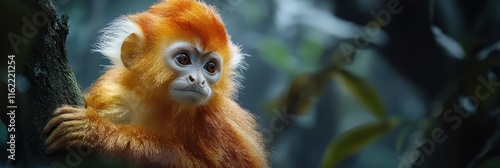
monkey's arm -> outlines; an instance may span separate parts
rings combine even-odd
[[[164,166],[178,166],[186,161],[190,158],[182,149],[182,145],[176,144],[164,138],[155,135],[147,131],[139,126],[127,124],[115,124],[101,117],[92,109],[77,108],[65,106],[58,109],[54,112],[54,117],[48,123],[44,129],[44,133],[50,133],[46,141],[47,148],[46,152],[50,154],[60,149],[77,146],[88,146],[95,150],[116,156],[128,158],[141,162],[160,164]],[[196,162],[186,162],[188,163],[197,163]]]

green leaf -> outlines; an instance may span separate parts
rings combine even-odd
[[[343,133],[337,138],[330,142],[324,155],[320,167],[323,168],[329,168],[333,167],[339,163],[343,160],[352,155],[371,144],[384,135],[390,132],[395,127],[400,124],[400,119],[396,118],[390,120],[385,120],[374,123],[369,123],[360,125]]]
[[[315,41],[310,39],[304,39],[299,46],[298,51],[298,56],[300,56],[300,58],[307,67],[317,67],[318,61],[324,49],[321,43]]]
[[[292,72],[293,70],[293,60],[289,53],[289,50],[286,45],[282,42],[274,38],[268,37],[264,37],[266,38],[262,38],[259,47],[259,56],[262,60],[270,65],[280,69],[288,72]]]
[[[379,119],[382,119],[386,117],[386,112],[385,107],[382,101],[375,90],[364,80],[354,75],[349,72],[344,70],[341,70],[334,74],[334,77],[353,94],[360,103],[366,108],[376,117]]]

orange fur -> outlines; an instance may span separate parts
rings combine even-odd
[[[141,33],[139,40],[135,45],[127,45],[121,49],[123,55],[133,50],[136,57],[134,63],[127,67],[115,65],[105,72],[93,85],[85,96],[87,107],[78,109],[67,107],[63,107],[58,110],[64,113],[73,114],[84,113],[87,118],[69,117],[62,119],[60,113],[46,126],[46,131],[50,131],[53,125],[78,118],[86,125],[77,128],[86,129],[72,135],[88,141],[86,144],[103,153],[131,159],[143,164],[167,167],[267,167],[266,155],[260,134],[256,131],[257,127],[254,117],[238,105],[234,100],[237,84],[234,79],[237,74],[235,64],[231,63],[240,56],[238,47],[232,43],[220,18],[213,8],[203,3],[192,0],[166,0],[154,5],[147,11],[127,17],[139,26]],[[199,106],[181,104],[170,98],[167,87],[177,75],[164,63],[162,52],[168,45],[176,41],[183,41],[200,46],[206,51],[218,53],[222,58],[222,73],[219,81],[211,85],[213,93],[209,101]],[[63,134],[54,130],[50,134],[60,135],[59,139],[64,138]],[[50,146],[51,150],[59,146]]]

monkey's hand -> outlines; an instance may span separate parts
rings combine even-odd
[[[185,162],[191,164],[196,161],[186,161],[186,159],[191,159],[180,144],[174,142],[146,131],[143,127],[136,125],[115,125],[100,117],[96,112],[91,109],[79,108],[64,106],[54,111],[54,117],[49,121],[44,129],[44,133],[49,133],[46,143],[46,153],[51,154],[59,150],[68,147],[78,147],[85,146],[113,156],[128,158],[139,162],[144,161],[153,165],[159,165],[163,167],[194,167],[192,166],[182,166]]]
[[[92,120],[90,120],[86,113],[86,109],[82,108],[77,108],[68,106],[64,106],[58,109],[53,113],[54,117],[48,122],[43,131],[45,133],[50,133],[47,138],[45,143],[47,147],[46,149],[46,153],[51,154],[61,149],[65,149],[67,147],[78,147],[85,146],[92,147],[90,142],[92,142],[91,129],[92,124],[93,126]]]

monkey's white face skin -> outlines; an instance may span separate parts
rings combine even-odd
[[[174,79],[169,88],[170,96],[175,100],[183,104],[200,105],[206,102],[212,96],[212,91],[210,86],[218,81],[221,75],[222,65],[222,61],[220,56],[213,52],[205,52],[200,48],[198,48],[187,42],[176,42],[168,47],[165,53],[165,59],[168,66],[177,73],[178,77]]]

